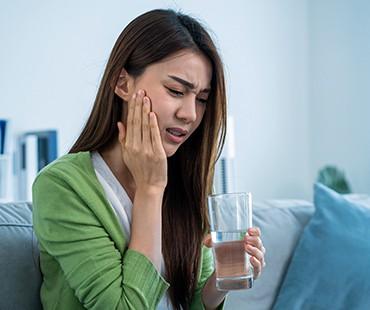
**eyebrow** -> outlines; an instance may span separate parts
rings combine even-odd
[[[191,90],[193,90],[195,89],[195,85],[192,83],[181,78],[176,76],[169,75],[167,76],[181,84],[187,88]],[[207,88],[202,90],[199,92],[208,93],[209,93],[211,89]]]

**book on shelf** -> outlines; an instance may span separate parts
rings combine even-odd
[[[39,171],[47,165],[57,158],[57,134],[56,130],[47,130],[49,131],[26,132],[19,137],[19,152],[18,186],[18,200],[32,201],[32,185]]]

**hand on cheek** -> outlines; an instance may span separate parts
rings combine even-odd
[[[124,162],[133,176],[137,187],[164,189],[167,184],[167,158],[162,143],[156,115],[150,111],[150,99],[146,96],[144,90],[140,90],[128,101],[128,111],[126,127],[120,122],[117,124],[119,132],[119,141],[121,145],[122,157]]]

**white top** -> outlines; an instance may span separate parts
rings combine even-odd
[[[108,200],[122,227],[126,240],[130,240],[131,232],[132,209],[133,205],[127,193],[112,172],[104,160],[98,152],[92,152],[91,159],[96,175],[106,194]],[[159,310],[173,310],[169,300],[168,293],[166,293],[161,300],[157,308]],[[165,272],[164,262],[162,255],[161,264],[161,275],[164,276]]]

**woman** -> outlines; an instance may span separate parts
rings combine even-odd
[[[206,196],[210,194],[215,161],[224,141],[226,118],[226,99],[222,63],[210,36],[197,21],[190,17],[170,10],[153,10],[136,18],[121,33],[111,53],[92,111],[82,132],[70,152],[44,169],[37,178],[33,186],[34,226],[40,245],[41,267],[44,278],[41,290],[41,298],[45,309],[184,309],[211,309],[221,307],[226,293],[216,290],[209,238],[205,238],[209,228],[206,209]],[[258,228],[249,230],[250,240],[246,241],[246,251],[251,253],[256,278],[260,274],[264,260],[264,252]],[[202,246],[203,240],[208,247]]]

